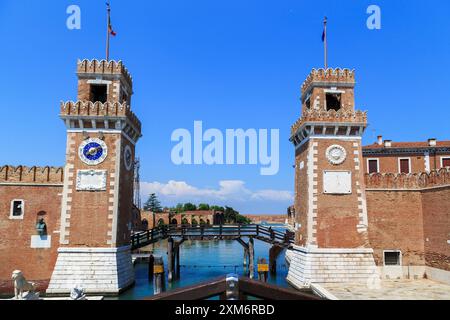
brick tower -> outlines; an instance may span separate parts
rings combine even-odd
[[[132,285],[134,281],[130,250],[130,237],[133,202],[133,170],[136,144],[141,135],[141,123],[131,110],[132,80],[127,70],[121,62],[109,61],[78,61],[77,71],[78,79],[78,101],[61,103],[60,116],[66,125],[67,131],[66,159],[61,209],[60,247],[57,260],[47,292],[51,294],[66,294],[76,285],[81,285],[88,293],[115,294]]]
[[[362,160],[362,136],[367,126],[367,113],[355,110],[354,90],[355,82],[354,71],[337,69],[312,70],[302,87],[301,95],[302,107],[302,116],[292,127],[291,140],[295,147],[295,191],[296,237],[297,246],[287,280],[298,287],[313,282],[356,282],[367,281],[374,273],[373,251],[369,247],[367,229],[368,223]]]

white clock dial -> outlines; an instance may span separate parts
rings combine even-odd
[[[105,142],[99,139],[95,138],[91,138],[82,142],[79,148],[79,157],[85,164],[93,166],[100,164],[106,159],[108,150]]]
[[[328,148],[326,152],[326,156],[329,162],[334,165],[338,165],[342,164],[346,159],[347,155],[346,149],[339,145],[333,145]]]
[[[132,169],[133,163],[133,159],[132,152],[130,146],[127,145],[125,148],[124,153],[124,163],[127,170],[129,171]]]

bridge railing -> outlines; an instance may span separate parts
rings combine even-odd
[[[131,240],[132,248],[137,248],[160,241],[169,237],[190,237],[209,238],[213,237],[224,238],[255,237],[261,240],[270,242],[290,245],[294,243],[294,233],[288,231],[284,232],[266,226],[249,224],[251,225],[202,225],[198,226],[184,225],[176,225],[162,226],[132,235]]]

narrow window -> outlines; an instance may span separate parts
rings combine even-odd
[[[400,266],[401,264],[401,255],[400,251],[385,251],[384,254],[384,264],[387,266]]]
[[[442,158],[442,166],[443,168],[450,167],[450,158]]]
[[[13,200],[11,203],[11,207],[10,218],[15,219],[19,219],[23,218],[24,212],[24,201],[22,200]]]
[[[409,159],[400,159],[400,173],[410,174],[409,173],[411,172],[410,167],[410,163]]]
[[[378,160],[376,159],[371,159],[373,160],[368,160],[368,166],[369,174],[376,173],[378,173],[379,172],[378,167]]]
[[[310,97],[306,99],[308,100],[305,101],[305,105],[307,109],[310,109],[311,105],[311,101]]]
[[[91,101],[94,102],[99,102],[103,103],[107,102],[107,85],[103,85],[103,84],[100,85],[96,84],[92,84],[91,87]]]
[[[327,111],[333,110],[338,111],[341,109],[341,95],[339,92],[338,94],[334,93],[327,93],[326,96],[326,101]]]

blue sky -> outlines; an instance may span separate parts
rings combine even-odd
[[[299,87],[311,69],[323,66],[323,49],[321,39],[323,16],[329,16],[329,66],[355,68],[357,73],[356,101],[358,109],[369,110],[369,124],[364,143],[372,143],[378,133],[395,141],[420,141],[432,137],[447,141],[450,137],[450,79],[448,73],[450,69],[450,25],[448,21],[450,6],[449,1],[351,0],[328,1],[183,0],[133,1],[112,0],[112,22],[118,36],[112,40],[111,57],[125,62],[134,79],[133,109],[143,123],[143,137],[138,146],[144,192],[157,191],[166,206],[189,200],[231,205],[243,213],[284,213],[291,202],[294,186],[294,151],[289,141],[290,126],[300,116]],[[76,99],[76,59],[81,58],[104,58],[105,0],[12,1],[2,0],[0,4],[0,28],[2,72],[0,106],[3,136],[0,163],[15,165],[64,165],[65,129],[58,117],[59,101]],[[170,140],[173,130],[180,128],[192,129],[195,120],[201,120],[206,128],[280,129],[280,172],[274,176],[260,176],[259,166],[174,166],[170,157],[174,143]],[[370,30],[366,27],[367,7],[371,4],[379,4],[382,14],[382,30]],[[81,30],[67,30],[66,25],[66,8],[73,3],[81,8]]]

